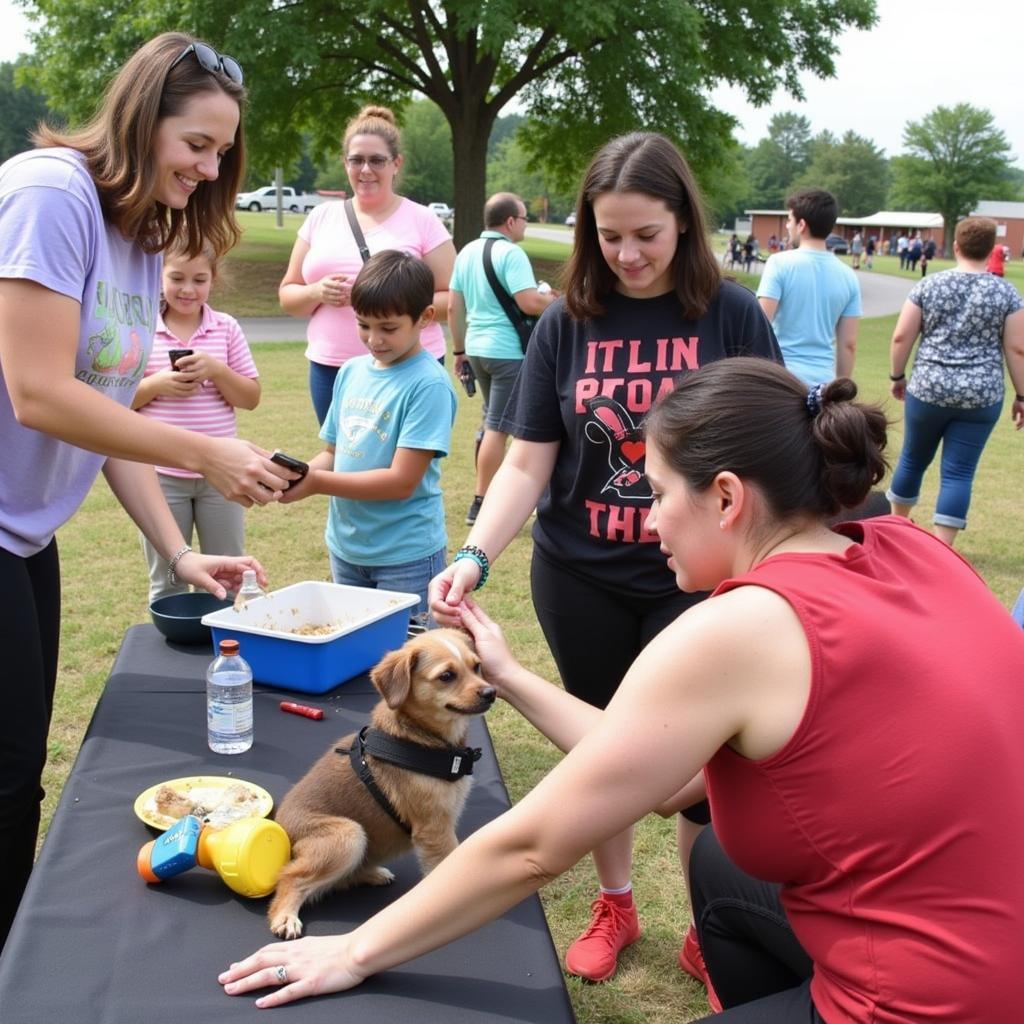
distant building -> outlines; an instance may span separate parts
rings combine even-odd
[[[868,217],[859,218],[839,217],[833,231],[850,240],[858,229],[866,239],[873,235],[881,248],[890,237],[904,232],[911,236],[919,232],[923,240],[933,239],[941,249],[943,238],[943,219],[941,214],[911,211],[881,211]],[[773,233],[779,238],[785,237],[788,209],[776,210],[748,210],[744,212],[751,218],[752,231],[762,248],[766,248],[768,239]],[[1005,204],[1024,208],[1023,204]]]
[[[979,201],[976,209],[971,211],[971,216],[982,216],[990,218],[997,223],[997,242],[1009,246],[1012,258],[1024,258],[1024,202],[996,201]]]
[[[773,234],[780,240],[787,236],[786,223],[789,214],[787,209],[781,210],[744,210],[749,220],[749,226],[744,234],[737,229],[737,233],[744,237],[748,234],[753,234],[759,244],[760,249],[767,252],[768,242],[769,237]],[[737,218],[737,224],[741,223]]]

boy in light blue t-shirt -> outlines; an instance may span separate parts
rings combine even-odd
[[[376,254],[364,264],[352,287],[351,298],[360,337],[370,353],[347,361],[336,376],[331,406],[320,433],[327,448],[311,460],[306,477],[291,486],[281,501],[286,504],[318,493],[331,496],[326,534],[333,578],[336,583],[419,594],[421,603],[410,611],[413,620],[425,623],[428,617],[427,590],[430,579],[445,568],[447,540],[438,460],[447,454],[458,401],[447,374],[438,361],[420,346],[420,333],[433,319],[434,278],[426,263],[403,252],[392,250]]]

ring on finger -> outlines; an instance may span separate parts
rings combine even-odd
[[[285,965],[278,965],[275,970],[277,981],[281,984],[287,984],[288,980],[288,973]]]

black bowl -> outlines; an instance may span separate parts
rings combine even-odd
[[[205,591],[169,595],[159,598],[149,606],[153,624],[168,640],[185,645],[211,644],[211,627],[202,624],[201,619],[205,615],[233,605],[231,599],[219,599]]]

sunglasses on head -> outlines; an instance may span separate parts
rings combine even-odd
[[[241,66],[236,59],[226,54],[222,54],[208,44],[201,42],[196,42],[188,45],[169,66],[168,73],[190,54],[194,54],[197,61],[204,70],[212,74],[220,73],[238,85],[242,85],[244,77]]]

